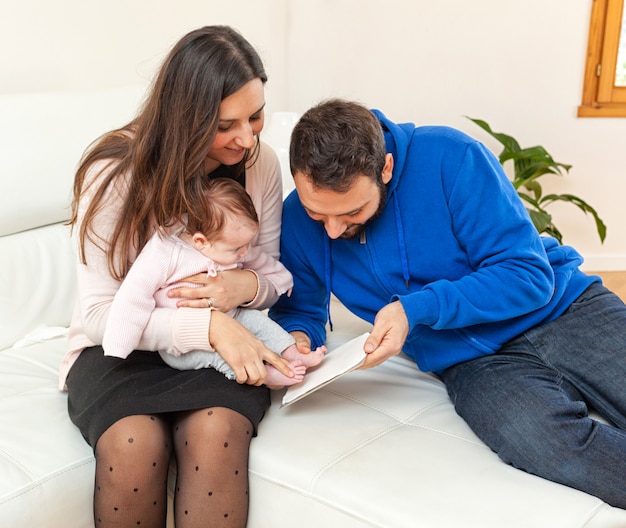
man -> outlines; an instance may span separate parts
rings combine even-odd
[[[626,509],[626,307],[618,297],[603,287],[598,277],[588,276],[577,268],[583,260],[573,248],[559,245],[553,238],[540,237],[498,161],[483,145],[458,131],[444,127],[418,127],[390,122],[383,114],[346,101],[330,100],[308,110],[296,126],[291,139],[290,161],[296,189],[284,203],[281,260],[294,276],[292,297],[282,297],[271,311],[271,317],[294,335],[302,349],[323,345],[331,292],[354,314],[375,325],[364,346],[368,355],[364,367],[369,368],[404,350],[423,371],[432,371],[442,378],[458,413],[504,461],[516,467],[600,497],[613,506]],[[589,404],[614,425],[599,423],[586,415]]]

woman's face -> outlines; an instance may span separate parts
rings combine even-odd
[[[220,104],[218,128],[212,145],[209,151],[205,166],[208,173],[222,165],[234,165],[241,161],[245,155],[247,149],[253,148],[255,144],[255,137],[262,130],[264,123],[264,110],[265,103],[263,82],[258,77],[247,83],[237,91],[224,99]]]

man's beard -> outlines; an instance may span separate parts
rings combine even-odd
[[[379,204],[377,209],[371,217],[361,224],[356,224],[349,226],[343,234],[338,237],[345,240],[358,238],[366,229],[370,225],[381,216],[386,204],[387,192],[386,185],[381,182],[383,181],[378,181],[377,184],[379,192]]]

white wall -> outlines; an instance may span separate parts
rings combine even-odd
[[[11,93],[109,88],[136,84],[146,86],[173,44],[188,31],[210,24],[229,24],[239,29],[261,54],[269,74],[268,101],[284,97],[282,29],[285,9],[282,1],[273,0],[0,0],[0,93]]]
[[[565,233],[565,242],[576,246],[587,259],[587,270],[626,269],[625,159],[626,119],[580,119],[575,116],[581,95],[589,16],[592,0],[439,0],[165,0],[0,0],[0,93],[71,90],[147,83],[172,44],[187,31],[206,24],[224,23],[236,26],[260,51],[271,79],[267,87],[268,111],[289,110],[300,112],[325,97],[338,96],[353,98],[383,110],[390,118],[422,124],[448,124],[469,132],[497,151],[497,145],[462,116],[485,118],[497,130],[516,136],[524,146],[543,144],[557,160],[574,165],[571,173],[563,179],[553,177],[548,190],[578,194],[595,206],[608,225],[608,238],[603,246],[598,242],[591,219],[568,207],[555,208],[556,221]]]

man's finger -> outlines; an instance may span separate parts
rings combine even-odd
[[[364,344],[364,351],[369,354],[375,351],[380,345],[382,341],[382,336],[379,337],[378,332],[374,328],[366,340]]]

